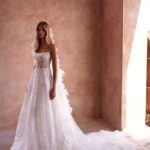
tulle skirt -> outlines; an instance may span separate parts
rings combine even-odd
[[[68,96],[68,92],[65,88],[63,81],[63,77],[64,71],[59,68],[58,73],[58,77],[56,87],[56,97],[51,101],[49,97],[49,92],[52,86],[52,78],[51,73],[49,68],[38,68],[36,67],[33,71],[28,82],[27,91],[24,98],[19,117],[14,140],[13,144],[10,150],[135,150],[135,147],[125,139],[123,133],[119,131],[109,131],[101,130],[98,132],[84,133],[79,127],[75,121],[72,115],[72,108],[69,103]]]

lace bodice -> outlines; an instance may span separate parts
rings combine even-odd
[[[33,52],[34,63],[37,68],[45,68],[49,67],[50,63],[50,53],[48,52],[42,52],[38,53],[34,51]]]

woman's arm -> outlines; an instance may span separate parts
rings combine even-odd
[[[52,84],[53,82],[52,88],[55,89],[56,88],[57,76],[57,58],[56,49],[54,43],[51,43],[50,46],[51,51],[50,51],[52,58],[51,56],[52,61],[53,75],[53,81]]]

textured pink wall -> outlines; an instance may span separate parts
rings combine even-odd
[[[103,0],[103,27],[102,50],[102,82],[101,87],[102,91],[101,104],[101,113],[102,117],[106,120],[116,128],[120,128],[121,120],[121,87],[122,81],[121,77],[122,71],[122,36],[123,20],[122,22],[123,16],[123,1],[117,0],[116,1],[112,0]]]
[[[21,0],[16,0],[12,1],[0,1],[0,19],[1,23],[0,34],[1,53],[0,58],[0,120],[0,130],[16,127],[18,117],[25,93],[27,82],[32,71],[33,66],[33,62],[30,45],[33,39],[36,25],[40,20],[47,20],[50,24],[54,31],[56,45],[60,50],[59,55],[61,66],[66,73],[64,81],[69,93],[69,98],[74,109],[74,116],[79,120],[92,117],[99,116],[100,106],[100,97],[101,67],[101,61],[100,57],[101,49],[101,41],[102,35],[101,30],[102,20],[101,22],[102,15],[101,11],[102,11],[101,1],[95,0],[88,0],[84,1],[80,0],[73,1],[65,0],[61,1],[45,0],[29,0],[25,1]],[[107,84],[111,84],[108,79]],[[105,73],[104,75],[108,75],[109,72]],[[103,98],[107,98],[104,95]]]

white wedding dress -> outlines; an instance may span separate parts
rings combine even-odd
[[[72,115],[72,108],[69,103],[68,93],[63,82],[63,76],[64,72],[59,66],[59,58],[58,61],[58,72],[56,88],[56,97],[52,100],[49,99],[49,93],[52,83],[52,75],[50,67],[50,59],[51,57],[49,52],[43,52],[39,53],[32,51],[34,62],[36,66],[31,75],[29,79],[27,89],[18,120],[18,123],[14,140],[10,150],[135,150],[135,147],[128,141],[124,137],[119,130],[113,131],[100,130],[99,132],[84,133],[79,127],[75,121]]]

